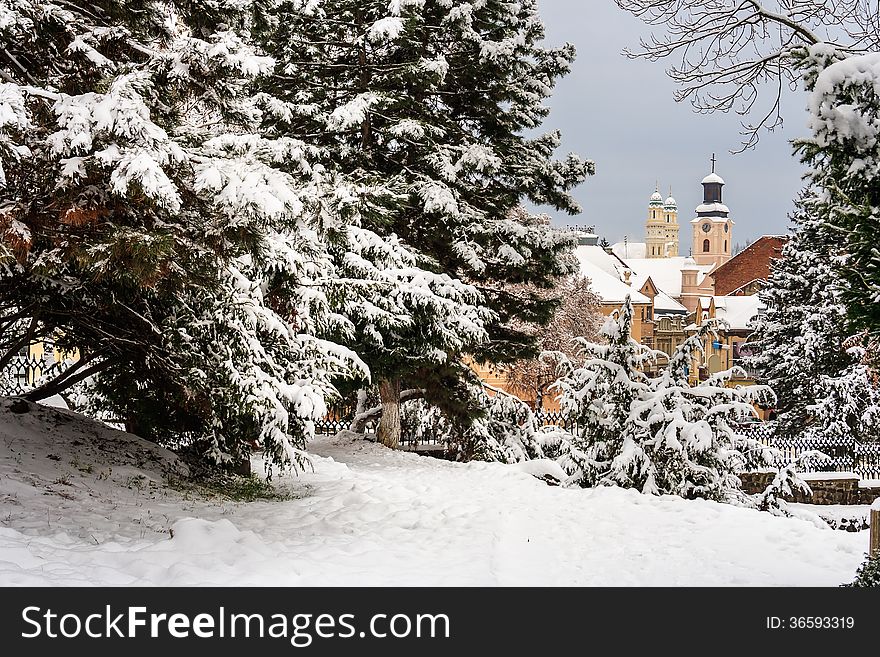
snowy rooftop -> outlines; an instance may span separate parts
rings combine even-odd
[[[658,288],[673,298],[681,298],[681,272],[687,263],[692,268],[696,268],[700,273],[697,278],[698,285],[714,265],[694,265],[692,259],[687,257],[675,257],[673,258],[643,259],[633,258],[625,259],[626,264],[634,271],[633,286],[640,287],[649,276]]]
[[[609,253],[603,248],[596,245],[579,245],[576,250],[576,255],[579,261],[587,261],[598,267],[607,273],[621,280],[624,280],[624,272],[628,269],[621,259],[614,255]]]
[[[634,304],[650,304],[650,299],[639,292],[636,286],[631,287],[622,281],[616,273],[612,274],[594,260],[601,262],[597,253],[591,249],[602,250],[598,247],[581,246],[574,250],[580,264],[580,273],[591,280],[591,289],[599,296],[603,303],[622,303],[628,294]]]
[[[680,303],[661,290],[654,298],[654,309],[655,313],[687,314],[687,310],[685,306]]]
[[[725,184],[724,180],[716,173],[711,173],[702,180],[702,184],[707,184],[716,183]]]
[[[619,242],[612,245],[612,250],[615,255],[624,260],[632,258],[645,258],[647,254],[647,250],[646,243],[642,242]]]
[[[766,308],[757,295],[749,295],[745,296],[718,296],[714,297],[716,309],[716,318],[727,320],[730,330],[747,330],[751,328],[748,324]]]

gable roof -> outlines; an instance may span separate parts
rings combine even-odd
[[[723,295],[727,295],[752,283],[760,281],[766,281],[770,274],[772,261],[779,258],[783,247],[789,236],[785,235],[763,235],[727,261],[719,266],[711,274],[715,283],[716,290]]]
[[[671,258],[641,259],[625,259],[626,264],[634,271],[633,285],[640,288],[644,283],[646,279],[650,277],[658,288],[673,298],[680,298],[682,293],[682,279],[681,272],[685,265],[689,264],[690,268],[695,268],[699,271],[697,283],[701,284],[707,272],[711,270],[714,265],[697,265],[685,262],[692,259],[685,257],[675,257]]]

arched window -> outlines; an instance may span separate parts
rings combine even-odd
[[[725,239],[724,244],[724,252],[727,252],[727,242]]]
[[[703,252],[707,254],[710,250],[710,241],[706,238],[703,242]]]

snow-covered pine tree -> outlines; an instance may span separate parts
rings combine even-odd
[[[828,223],[823,192],[811,187],[802,194],[793,221],[792,235],[783,249],[781,258],[773,264],[768,286],[759,294],[767,309],[756,323],[756,329],[749,341],[757,353],[749,360],[760,372],[760,379],[775,391],[778,414],[777,434],[789,438],[874,440],[880,409],[880,393],[867,349],[871,343],[864,332],[856,333],[847,320],[843,292],[847,285],[842,273],[847,257],[837,231]]]
[[[839,442],[853,440],[864,442],[880,440],[878,433],[880,426],[880,388],[875,367],[871,363],[864,346],[853,346],[846,349],[847,365],[836,375],[822,374],[817,382],[815,402],[806,408],[812,421],[803,435],[808,438]],[[861,336],[855,336],[854,342],[860,341]],[[872,361],[877,364],[876,355]]]
[[[507,283],[526,283],[542,288],[571,267],[559,257],[571,244],[571,238],[555,233],[541,222],[511,214],[525,198],[572,212],[579,210],[568,191],[593,171],[593,165],[572,155],[560,162],[552,158],[561,138],[555,133],[531,138],[526,134],[538,128],[549,111],[544,103],[558,78],[568,72],[574,48],[547,49],[541,43],[544,33],[534,0],[513,3],[497,0],[463,3],[428,0],[418,2],[377,0],[285,0],[277,5],[277,30],[266,37],[266,47],[282,66],[268,89],[290,105],[290,116],[276,128],[299,135],[315,135],[316,143],[326,148],[327,167],[369,198],[361,213],[361,227],[385,236],[397,235],[420,258],[425,269],[476,285],[483,296],[481,304],[496,314],[485,326],[490,340],[472,350],[476,360],[505,364],[535,354],[534,337],[516,327],[513,320],[548,321],[556,302],[536,294],[515,294],[506,290]],[[467,405],[466,385],[444,385],[467,374],[465,369],[409,358],[401,372],[395,372],[394,362],[367,362],[380,375],[380,388],[390,410],[395,404],[400,378],[418,376],[417,387],[435,390],[447,407]]]
[[[767,466],[767,450],[757,442],[741,435],[737,430],[736,423],[755,415],[754,402],[769,402],[773,394],[765,386],[731,387],[727,384],[734,371],[721,373],[693,385],[689,380],[689,374],[707,340],[718,339],[714,322],[704,322],[700,329],[677,348],[659,375],[651,380],[651,390],[633,404],[634,423],[647,431],[642,446],[653,467],[651,483],[656,490],[643,492],[669,493],[688,498],[725,499],[741,485],[736,474],[761,466]]]
[[[756,442],[740,436],[734,428],[737,421],[754,414],[753,403],[771,392],[765,387],[732,388],[726,385],[730,371],[691,386],[687,375],[706,339],[714,334],[715,328],[707,323],[678,347],[658,376],[649,378],[644,372],[646,364],[666,356],[638,344],[630,335],[633,318],[632,305],[628,298],[617,317],[611,316],[601,332],[609,344],[584,343],[584,365],[573,369],[557,383],[562,409],[578,426],[568,446],[558,449],[560,464],[571,476],[571,482],[584,486],[613,485],[637,489],[646,494],[666,494],[724,500],[741,487],[736,475],[757,465],[767,465],[767,450]]]
[[[270,96],[249,91],[254,78],[273,70],[273,60],[261,55],[249,41],[250,28],[265,21],[261,2],[213,3],[94,1],[86,7],[66,2],[13,0],[4,4],[0,32],[0,154],[2,158],[0,222],[3,249],[0,281],[4,358],[29,342],[48,338],[80,356],[75,366],[30,395],[35,398],[93,377],[109,408],[136,429],[157,440],[204,439],[211,454],[219,460],[239,459],[252,441],[260,443],[280,462],[297,457],[310,422],[321,413],[332,375],[348,375],[359,363],[352,353],[309,337],[326,302],[315,289],[327,252],[303,218],[303,209],[312,202],[313,180],[320,172],[309,165],[309,149],[295,140],[263,139],[256,134],[265,114],[280,107]],[[266,279],[280,271],[299,281],[282,300],[267,299],[262,292]],[[293,160],[299,167],[297,178],[278,169],[276,164]],[[25,334],[8,330],[23,319]]]
[[[776,384],[782,405],[781,426],[786,433],[831,439],[875,440],[880,420],[880,390],[877,377],[880,318],[876,302],[880,288],[880,262],[876,255],[876,235],[880,225],[880,147],[878,141],[880,118],[880,54],[852,55],[823,43],[803,49],[800,60],[809,93],[811,138],[795,142],[804,162],[810,166],[810,184],[796,219],[796,230],[767,294],[774,303],[773,313],[761,327],[760,360],[772,385]]]
[[[630,336],[635,312],[628,295],[622,308],[607,319],[599,333],[608,344],[593,343],[583,339],[579,340],[583,365],[571,368],[552,388],[558,393],[562,412],[578,427],[571,441],[571,449],[561,465],[571,475],[571,482],[584,486],[613,485],[642,488],[647,484],[650,492],[655,492],[651,484],[652,468],[641,446],[644,431],[633,423],[633,403],[650,391],[650,382],[644,371],[647,365],[657,359],[657,353],[638,343]]]
[[[827,225],[841,256],[836,263],[845,282],[839,291],[853,332],[864,329],[872,339],[880,335],[880,259],[877,255],[876,240],[880,225],[880,52],[855,55],[827,44],[818,44],[805,49],[801,63],[809,96],[811,137],[797,143],[804,162],[810,166],[809,179],[816,192],[815,216]]]
[[[417,381],[421,370],[427,367],[448,368],[465,367],[460,362],[461,354],[476,348],[487,338],[484,326],[494,315],[481,305],[482,297],[475,287],[418,266],[417,258],[393,235],[382,238],[372,231],[350,224],[341,230],[344,240],[333,240],[332,249],[338,278],[329,283],[335,311],[341,314],[342,339],[356,345],[358,355],[370,364],[371,377],[378,381],[382,412],[377,432],[378,440],[389,447],[396,447],[400,439],[399,402],[400,390],[396,388],[389,392],[388,387]],[[434,398],[429,389],[422,393]]]
[[[799,198],[797,211],[793,216],[793,233],[783,249],[780,259],[772,263],[772,272],[766,288],[759,293],[766,309],[756,323],[755,331],[749,341],[756,354],[749,361],[760,373],[760,378],[776,392],[778,415],[778,435],[798,438],[813,421],[809,408],[822,397],[818,387],[823,376],[836,376],[850,360],[843,347],[847,336],[844,326],[844,310],[838,298],[840,283],[839,265],[840,251],[834,244],[827,225],[816,215],[816,196],[808,191]]]

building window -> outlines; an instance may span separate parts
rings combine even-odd
[[[724,243],[724,251],[727,252],[727,240],[725,240]]]
[[[707,254],[710,250],[710,241],[706,238],[703,242],[703,252]]]

